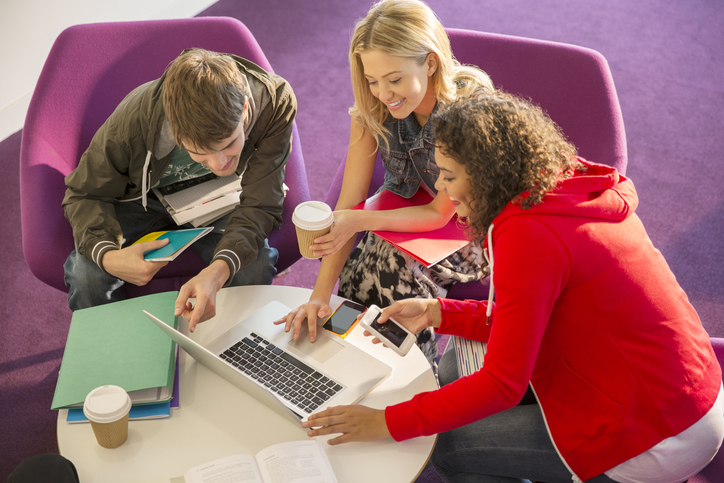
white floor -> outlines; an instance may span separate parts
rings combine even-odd
[[[84,23],[167,18],[184,18],[194,16],[215,2],[215,0],[126,0],[122,1],[104,0],[0,0],[0,43],[3,47],[3,66],[0,70],[0,141],[21,129],[34,87],[53,43],[60,32],[69,26]]]

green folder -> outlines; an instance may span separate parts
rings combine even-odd
[[[165,401],[171,399],[175,364],[176,344],[152,323],[142,311],[146,310],[158,317],[170,326],[177,328],[177,319],[174,315],[174,305],[179,292],[164,292],[75,311],[73,314],[51,409],[59,409],[82,405],[88,393],[97,387],[105,385],[118,385],[131,395],[133,405]]]

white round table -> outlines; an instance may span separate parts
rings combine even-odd
[[[179,363],[180,408],[172,410],[170,418],[129,422],[128,441],[117,449],[104,449],[96,443],[90,424],[66,423],[66,410],[58,411],[57,434],[60,453],[76,465],[82,483],[121,483],[167,482],[182,475],[191,467],[229,455],[241,453],[252,454],[274,443],[307,439],[305,431],[295,426],[195,361],[180,350]],[[435,444],[436,436],[424,437],[398,443],[389,438],[375,443],[351,443],[332,447],[323,442],[331,437],[321,438],[339,483],[365,482],[394,483],[414,481],[425,466]],[[346,340],[369,352],[392,367],[392,375],[359,403],[380,409],[409,399],[417,393],[437,389],[437,383],[429,364],[420,350],[415,346],[404,358],[362,336],[363,328],[355,327]],[[269,302],[275,300],[293,308],[307,301],[311,290],[279,286],[249,286],[222,289],[217,296],[217,316],[198,326],[191,337],[204,345]],[[331,303],[335,306],[343,300],[335,295]],[[180,326],[185,332],[187,325],[182,319]]]

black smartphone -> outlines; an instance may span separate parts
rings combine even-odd
[[[322,327],[327,330],[338,335],[344,339],[357,323],[357,316],[365,311],[366,307],[355,302],[344,300],[335,310],[324,323]]]

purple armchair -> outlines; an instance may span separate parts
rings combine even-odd
[[[613,166],[625,174],[627,159],[626,141],[622,115],[610,70],[604,57],[596,51],[571,45],[510,36],[455,29],[447,29],[454,55],[461,63],[478,66],[490,75],[496,87],[532,100],[543,108],[576,146],[581,156],[592,161]],[[453,285],[448,296],[457,299],[487,299],[487,286],[477,282]],[[340,164],[325,201],[333,207],[339,196],[345,165],[344,161]],[[382,183],[384,172],[379,155],[369,193],[374,193]]]
[[[199,47],[214,51],[233,53],[250,60],[272,72],[271,66],[250,31],[237,19],[223,17],[202,17],[187,19],[104,23],[73,26],[62,32],[56,40],[45,64],[31,100],[23,131],[20,158],[20,186],[23,248],[28,267],[39,280],[66,292],[62,265],[74,246],[70,224],[65,220],[61,204],[65,190],[64,177],[74,169],[94,134],[123,98],[135,87],[161,76],[168,64],[185,49]],[[284,270],[300,258],[291,217],[294,206],[310,198],[300,141],[295,124],[292,151],[286,170],[286,183],[290,188],[285,202],[282,228],[269,236],[269,243],[279,251],[278,271]],[[187,250],[178,259],[164,267],[150,283],[143,287],[127,286],[127,296],[177,289],[205,266],[193,250]]]

